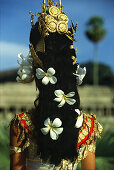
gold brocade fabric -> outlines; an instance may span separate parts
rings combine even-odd
[[[87,114],[83,113],[84,119],[83,124],[79,131],[78,143],[77,146],[78,146],[77,148],[79,152],[78,159],[77,157],[76,164],[77,164],[82,160],[86,158],[88,154],[88,152],[90,152],[95,153],[96,147],[96,137],[101,138],[101,135],[103,128],[100,124],[96,119],[96,116],[92,114]]]
[[[89,151],[90,152],[95,153],[96,147],[96,137],[100,138],[101,137],[101,133],[103,129],[102,127],[96,119],[96,116],[92,114],[87,114],[83,113],[83,124],[80,128],[79,133],[77,146],[78,154],[79,152],[77,159],[72,162],[66,160],[62,160],[60,165],[58,166],[52,165],[54,164],[44,163],[37,154],[37,146],[32,140],[32,131],[34,127],[32,124],[31,118],[30,114],[26,113],[24,113],[16,115],[16,119],[18,119],[19,123],[19,125],[23,127],[23,131],[21,135],[20,140],[24,140],[26,141],[23,146],[22,149],[14,147],[12,148],[11,146],[11,150],[14,152],[18,153],[22,151],[28,147],[28,152],[27,165],[26,163],[27,170],[31,169],[32,170],[36,169],[37,170],[42,170],[46,169],[55,170],[76,170],[77,166],[79,162],[87,157]]]
[[[22,152],[22,148],[20,147],[18,147],[10,146],[10,154],[17,153],[18,153]]]
[[[79,132],[78,141],[77,147],[79,148],[81,145],[81,147],[85,145],[86,143],[86,145],[95,144],[96,140],[96,137],[101,138],[101,134],[103,129],[99,122],[97,122],[96,117],[96,115],[91,114],[87,114],[83,113],[83,115],[84,119],[83,124],[80,128]]]
[[[14,119],[12,121],[12,125],[17,126],[17,134],[16,134],[18,138],[19,143],[21,140],[23,144],[21,148],[17,147],[10,146],[10,152],[11,154],[15,152],[16,153],[18,153],[25,150],[25,149],[29,147],[30,143],[30,136],[32,136],[32,132],[34,128],[34,126],[32,122],[31,115],[30,113],[23,113],[23,112],[20,114],[16,114]],[[23,128],[22,129],[20,134],[18,134],[19,130],[19,127]]]

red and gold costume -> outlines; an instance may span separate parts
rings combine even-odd
[[[41,168],[45,167],[45,169],[50,166],[57,169],[58,168],[65,169],[65,167],[69,168],[69,170],[73,163],[73,168],[75,167],[75,170],[78,164],[81,160],[86,158],[89,152],[95,153],[96,145],[96,137],[100,138],[101,137],[102,127],[96,119],[96,116],[92,114],[87,114],[83,113],[83,123],[79,130],[78,141],[76,148],[79,152],[78,158],[72,163],[68,161],[66,160],[62,160],[61,165],[56,167],[53,167],[51,163],[51,165],[47,163],[44,165],[40,159],[39,156],[36,156],[36,151],[37,147],[35,143],[32,141],[33,137],[33,133],[32,133],[34,128],[33,119],[32,121],[31,114],[29,113],[23,113],[19,114],[16,114],[15,120],[13,121],[14,123],[18,121],[18,127],[22,127],[22,131],[19,140],[24,141],[26,142],[24,143],[22,148],[13,147],[13,149],[11,146],[11,153],[16,152],[21,152],[28,148],[29,156],[27,159],[27,165],[29,170],[29,164],[33,165],[31,163],[35,161],[38,162],[37,166]],[[34,163],[32,168],[34,169]]]

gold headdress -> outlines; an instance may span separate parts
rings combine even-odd
[[[69,20],[67,16],[63,11],[63,6],[61,4],[61,0],[59,0],[59,1],[58,5],[56,1],[55,3],[54,0],[43,0],[42,7],[42,12],[40,13],[35,13],[35,16],[39,15],[38,20],[39,26],[38,24],[38,29],[41,35],[41,37],[36,46],[35,51],[32,43],[31,46],[30,51],[32,52],[32,56],[34,56],[33,58],[36,64],[36,65],[40,65],[42,67],[43,65],[41,61],[38,57],[36,53],[36,52],[40,52],[44,53],[45,51],[45,37],[48,37],[50,33],[58,32],[59,34],[63,34],[67,36],[70,40],[75,41],[75,38],[74,40],[73,36],[76,32],[77,27],[77,23],[74,27],[74,24],[71,20],[71,26],[69,30],[68,27],[68,22]],[[31,18],[31,25],[33,28],[34,24],[33,19],[34,19],[34,15],[30,10]],[[74,56],[72,56],[73,62],[74,65],[76,62],[76,57]]]
[[[75,41],[75,39],[73,39],[73,34],[76,33],[77,23],[75,27],[73,23],[72,22],[71,31],[68,29],[68,22],[69,20],[65,13],[64,13],[62,9],[63,9],[63,6],[61,4],[61,0],[59,0],[59,4],[58,4],[52,0],[43,0],[42,11],[43,12],[36,14],[35,12],[35,16],[38,15],[40,16],[38,18],[39,26],[38,28],[43,39],[49,35],[49,33],[59,32],[57,33],[62,34],[64,34],[70,39],[73,41]],[[31,26],[35,25],[33,23],[34,14],[31,13],[31,11],[30,10],[31,17]],[[42,41],[43,43],[43,40]]]
[[[56,32],[61,35],[62,34],[68,37],[70,40],[75,41],[75,40],[73,37],[73,36],[76,32],[77,28],[77,24],[75,25],[71,20],[71,25],[69,30],[68,27],[68,22],[69,20],[65,13],[63,11],[63,7],[61,4],[61,0],[59,0],[59,4],[53,0],[43,0],[42,11],[41,13],[35,13],[35,17],[37,15],[39,15],[38,19],[38,23],[35,25],[35,29],[38,29],[38,32],[40,32],[40,35],[37,40],[37,45],[36,43],[34,47],[32,43],[29,46],[29,53],[27,57],[25,57],[21,54],[19,54],[19,58],[23,59],[21,63],[18,62],[19,66],[20,64],[20,70],[19,68],[17,80],[18,82],[27,83],[32,81],[34,77],[34,71],[35,69],[38,71],[38,75],[44,67],[42,60],[39,57],[37,52],[41,52],[44,53],[45,51],[45,37],[48,37],[51,33],[55,33]],[[76,56],[76,52],[73,45],[73,41],[69,46],[69,47],[71,55],[71,59],[74,61],[72,63],[74,66],[77,60]],[[75,75],[79,77],[80,76],[81,78],[80,82],[82,82],[82,77],[84,77],[86,72],[86,69],[80,69],[78,66],[78,71],[76,69],[76,73],[72,73]],[[30,10],[31,18],[31,25],[33,28],[34,30],[34,25],[33,18],[34,20],[34,15]],[[49,75],[43,71],[43,74],[47,75],[48,78],[49,76]],[[54,77],[54,80],[52,84],[54,84],[56,80]],[[81,72],[82,76],[81,74],[81,77],[78,72]],[[55,70],[51,69],[53,73]],[[38,69],[39,67],[40,71]]]

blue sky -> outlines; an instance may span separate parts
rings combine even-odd
[[[74,21],[74,23],[78,22],[78,27],[76,36],[77,38],[77,42],[73,45],[78,48],[77,49],[78,62],[81,63],[85,62],[90,60],[93,61],[93,57],[94,45],[85,37],[86,24],[89,18],[95,15],[101,16],[104,20],[104,26],[107,30],[107,34],[104,40],[99,43],[98,46],[98,54],[99,62],[105,63],[109,65],[112,69],[114,72],[114,0],[62,0],[62,3],[64,7],[63,10],[67,15],[69,19]],[[30,16],[29,11],[31,10],[33,13],[42,11],[41,10],[41,8],[42,0],[0,0],[0,71],[4,70],[11,69],[18,67],[17,60],[17,54],[21,52],[26,56],[28,52],[29,40],[29,36],[31,27],[30,20]],[[36,17],[35,22],[37,19]],[[69,23],[70,25],[70,20]]]

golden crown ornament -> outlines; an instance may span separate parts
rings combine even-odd
[[[67,16],[63,11],[63,6],[61,4],[61,0],[59,0],[59,3],[55,2],[52,0],[43,0],[42,7],[42,11],[41,13],[37,13],[37,15],[35,12],[35,17],[36,15],[40,16],[38,18],[39,26],[38,28],[42,37],[43,38],[47,37],[50,33],[58,32],[60,34],[64,34],[70,39],[73,41],[75,41],[75,38],[74,40],[73,36],[76,32],[77,24],[76,24],[75,28],[73,23],[72,22],[71,30],[68,29],[68,22],[69,20]],[[34,16],[30,10],[31,18],[31,24],[32,28],[34,24],[33,22]]]
[[[76,32],[77,28],[77,24],[75,25],[71,20],[71,25],[69,30],[68,28],[68,24],[69,20],[67,16],[63,11],[63,7],[61,4],[61,0],[59,0],[59,1],[58,5],[56,1],[55,3],[54,0],[43,0],[42,7],[42,12],[40,13],[35,14],[36,17],[38,14],[38,29],[41,35],[38,42],[35,47],[35,49],[32,43],[29,46],[29,53],[27,57],[24,57],[21,53],[18,55],[21,60],[22,60],[20,64],[18,60],[18,65],[19,63],[20,67],[18,72],[17,81],[23,83],[27,83],[31,82],[35,78],[34,75],[34,70],[36,70],[36,76],[39,80],[42,76],[42,80],[43,84],[47,85],[49,82],[53,84],[55,84],[57,81],[56,77],[52,75],[56,74],[55,73],[55,71],[53,68],[49,68],[46,73],[41,69],[45,69],[44,68],[42,60],[39,58],[38,53],[39,52],[45,53],[45,37],[49,36],[50,34],[56,32],[61,35],[62,34],[68,37],[70,40],[75,41],[75,40],[73,37],[73,36]],[[86,73],[86,68],[81,68],[78,66],[76,71],[77,72],[72,74],[75,75],[77,79],[78,85],[80,85]],[[34,18],[34,14],[30,11],[31,17],[31,24],[32,28],[34,25],[34,21],[33,23]],[[72,63],[74,66],[77,60],[76,55],[76,52],[74,56],[70,56],[73,61],[73,63]],[[70,44],[69,49],[73,50],[74,48],[73,43]],[[69,101],[67,100],[65,101],[64,99],[64,104],[65,102],[69,103]],[[42,73],[42,75],[39,74]],[[61,101],[63,99],[62,97]],[[51,69],[51,73],[50,71]]]

